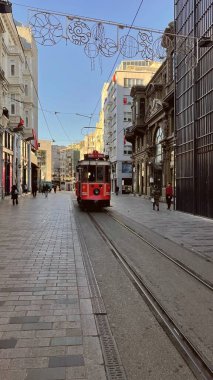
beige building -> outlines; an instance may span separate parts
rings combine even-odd
[[[109,155],[109,158],[112,164],[112,175],[111,180],[112,190],[115,191],[115,187],[117,186],[124,191],[131,189],[132,183],[132,164],[131,159],[132,151],[132,147],[131,143],[126,141],[124,138],[126,128],[130,126],[132,121],[132,99],[130,95],[131,87],[135,85],[147,85],[162,63],[146,60],[141,60],[139,61],[122,61],[115,71],[107,87],[104,86],[103,90],[106,94],[104,104],[104,145],[105,153]]]
[[[38,164],[40,168],[40,179],[41,183],[44,181],[52,181],[52,141],[46,140],[39,140],[38,159]]]
[[[65,190],[69,191],[74,190],[75,182],[76,167],[77,163],[80,158],[80,144],[76,143],[74,143],[65,148],[60,150],[60,184],[61,190]]]

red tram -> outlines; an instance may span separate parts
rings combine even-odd
[[[111,189],[110,180],[110,163],[108,160],[109,157],[97,151],[92,152],[84,155],[84,160],[79,160],[76,169],[76,194],[78,203],[82,208],[88,206],[97,205],[95,206],[106,207],[110,206]]]

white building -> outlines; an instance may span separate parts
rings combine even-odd
[[[0,14],[0,112],[1,116],[0,125],[0,198],[10,194],[12,184],[17,184],[20,192],[22,191],[22,185],[27,184],[29,190],[31,189],[32,177],[36,180],[37,172],[37,161],[36,156],[33,152],[37,150],[38,113],[37,88],[37,51],[35,43],[29,29],[19,24],[16,25],[13,20],[12,15],[8,14]],[[7,118],[4,117],[7,113]]]
[[[132,112],[131,108],[132,104],[132,99],[130,96],[130,91],[132,86],[137,84],[146,85],[150,80],[160,66],[160,62],[147,61],[141,60],[143,61],[122,61],[113,74],[112,79],[108,85],[107,93],[104,106],[104,145],[105,153],[109,155],[109,158],[112,164],[111,184],[113,193],[115,191],[115,187],[117,186],[124,191],[130,191],[132,184],[132,169],[131,158],[132,148],[130,143],[126,143],[124,137],[124,132],[127,127],[131,125],[132,116]],[[105,92],[105,87],[103,89]]]
[[[53,145],[52,146],[52,182],[57,185],[60,185],[60,151],[63,149],[65,149],[65,146]]]

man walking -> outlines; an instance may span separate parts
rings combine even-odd
[[[173,190],[171,184],[172,183],[168,183],[167,187],[166,188],[166,195],[167,209],[170,210],[172,200],[173,194]]]

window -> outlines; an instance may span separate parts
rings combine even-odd
[[[26,128],[30,127],[29,126],[29,113],[30,112],[26,111],[26,118],[25,116],[26,122]]]
[[[124,151],[124,155],[128,155],[132,154],[132,148],[130,147],[125,147]]]
[[[16,108],[15,99],[16,95],[15,94],[11,94],[11,115],[15,115],[16,113]]]
[[[28,96],[28,86],[29,85],[25,84],[25,96]]]
[[[135,85],[142,85],[143,83],[143,79],[129,78],[124,78],[124,87],[128,87],[130,88]]]
[[[124,112],[124,119],[122,120],[127,121],[131,121],[132,119],[132,113],[130,112]]]
[[[14,76],[15,74],[15,65],[13,64],[11,64],[11,76]]]
[[[122,173],[132,173],[132,164],[130,163],[122,162]]]

